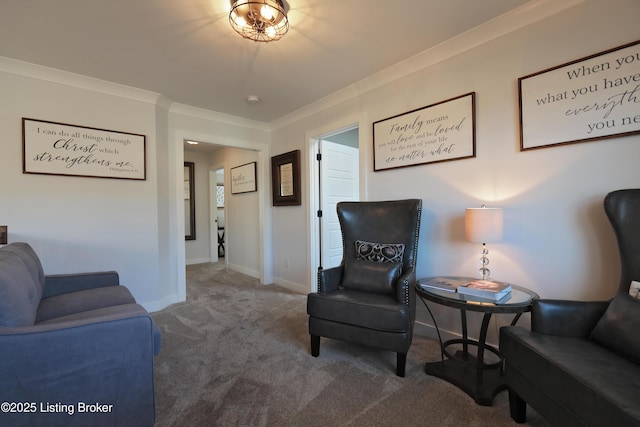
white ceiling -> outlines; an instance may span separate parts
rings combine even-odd
[[[163,95],[172,101],[262,122],[269,123],[324,97],[522,5],[530,0],[288,0],[290,29],[282,40],[266,44],[252,42],[241,38],[228,24],[229,0],[2,0],[0,7],[0,56],[7,57],[147,90]],[[257,95],[262,101],[252,106],[246,102],[247,95]]]

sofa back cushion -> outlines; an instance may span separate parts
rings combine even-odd
[[[604,314],[591,333],[591,339],[601,345],[640,364],[640,341],[638,338],[638,332],[640,329],[640,300],[631,297],[631,296],[621,293],[614,297]]]
[[[0,249],[0,326],[15,327],[33,325],[35,321],[38,306],[42,295],[44,283],[44,275],[41,263],[32,248],[27,243],[13,243]]]

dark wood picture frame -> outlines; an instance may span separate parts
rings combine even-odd
[[[640,54],[640,39],[633,42],[518,78],[520,133],[520,147],[521,151],[620,137],[640,133],[640,116],[638,112],[640,61],[635,60]]]
[[[271,157],[273,206],[284,206],[301,205],[300,161],[300,150],[297,150]]]
[[[185,202],[185,226],[189,226],[188,231],[185,227],[185,240],[196,240],[195,205],[195,190],[194,186],[195,176],[194,172],[195,164],[194,162],[184,162],[185,172],[186,177],[185,182],[184,194]]]
[[[43,120],[22,117],[23,173],[30,174],[56,175],[95,178],[106,178],[136,180],[146,180],[146,135]]]
[[[373,162],[374,172],[441,162],[472,158],[476,158],[475,105],[476,92],[470,92],[452,98],[373,122]]]

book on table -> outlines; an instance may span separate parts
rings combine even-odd
[[[473,296],[491,300],[494,301],[498,301],[511,293],[511,285],[504,283],[485,280],[472,280],[458,287],[458,293],[469,296]]]
[[[419,286],[423,289],[428,290],[438,290],[452,293],[456,292],[458,287],[463,285],[468,282],[464,280],[459,280],[442,277],[435,277],[428,279],[422,279],[418,281]]]
[[[502,297],[498,299],[493,298],[485,298],[473,295],[460,294],[460,299],[468,302],[477,303],[484,304],[482,303],[503,304],[511,300],[511,292],[509,292]]]

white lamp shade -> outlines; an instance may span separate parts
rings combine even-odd
[[[465,216],[465,232],[467,241],[482,243],[490,243],[502,240],[503,234],[503,210],[500,208],[489,208],[484,207],[480,208],[467,208]]]

